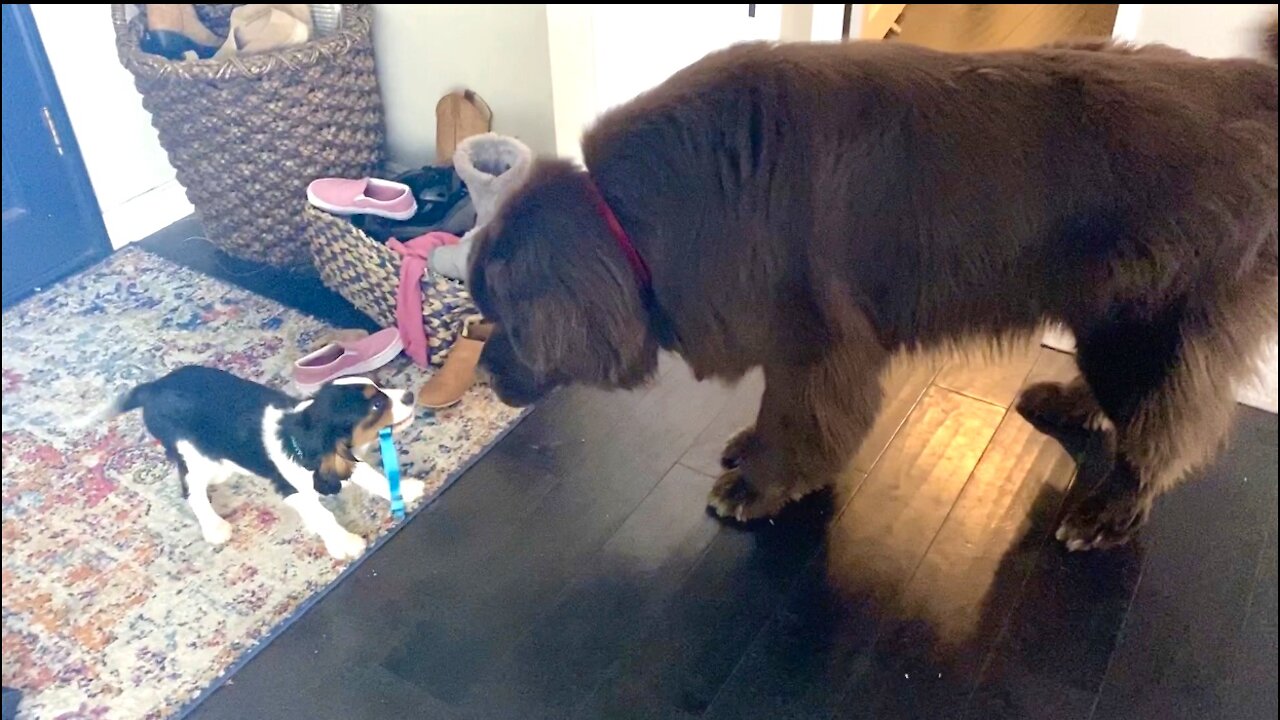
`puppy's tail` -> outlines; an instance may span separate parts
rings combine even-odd
[[[127,392],[120,395],[108,405],[100,410],[93,418],[99,422],[108,422],[118,416],[142,407],[146,404],[151,393],[151,383],[142,383]]]
[[[118,416],[144,406],[151,395],[152,389],[150,383],[143,383],[120,395],[110,402],[94,411],[83,414],[68,423],[68,429],[79,431],[87,431],[92,428],[107,424]]]

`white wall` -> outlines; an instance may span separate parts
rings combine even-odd
[[[375,9],[375,45],[380,84],[385,105],[388,148],[392,161],[412,167],[435,161],[435,106],[442,96],[458,88],[471,88],[486,100],[494,113],[494,131],[519,137],[537,153],[553,153],[556,147],[546,5],[376,4]]]
[[[140,239],[192,213],[165,154],[130,76],[118,61],[108,5],[35,5],[31,7],[112,242],[115,248]]]
[[[1259,52],[1262,29],[1266,20],[1276,12],[1276,4],[1185,4],[1121,4],[1118,10],[1114,34],[1117,38],[1142,43],[1158,42],[1180,48],[1207,57],[1256,56]],[[1273,412],[1277,411],[1277,346],[1274,337],[1266,347],[1259,363],[1254,381],[1241,389],[1239,397],[1241,402]],[[1074,347],[1074,342],[1067,333],[1056,331],[1047,335],[1044,344],[1068,351]]]
[[[1114,34],[1117,38],[1142,43],[1156,42],[1184,49],[1204,57],[1232,57],[1257,54],[1262,25],[1268,17],[1276,12],[1276,4],[1121,4],[1118,10]]]
[[[781,18],[781,4],[757,4],[754,18],[748,14],[749,4],[645,5],[595,5],[594,12],[594,30],[597,110],[601,111],[628,101],[641,92],[659,84],[676,72],[713,51],[746,40],[778,40]]]
[[[808,37],[798,39],[819,42],[840,42],[843,38],[844,4],[812,4],[812,20],[811,31]],[[862,6],[856,4],[851,6],[849,37],[855,39],[859,38],[862,13]]]
[[[843,40],[844,4],[782,4],[781,9],[781,25],[778,39],[785,42],[837,42]],[[859,35],[863,5],[851,5],[850,29],[849,38],[856,39]]]
[[[580,139],[583,130],[597,114],[595,58],[595,44],[591,39],[594,25],[591,7],[585,5],[547,4],[548,38],[555,140],[554,155],[581,161]]]
[[[784,22],[783,4],[757,4],[754,18],[748,15],[748,4],[646,5],[577,5],[555,4],[547,6],[548,31],[557,154],[580,159],[579,143],[582,131],[603,111],[627,101],[710,52],[738,42],[779,39]],[[811,20],[812,13],[788,16],[788,27],[800,27]]]

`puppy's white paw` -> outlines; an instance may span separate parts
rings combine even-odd
[[[204,539],[209,543],[216,546],[226,543],[230,539],[232,532],[232,527],[230,523],[222,518],[217,518],[206,523],[202,523],[201,528]]]
[[[346,531],[340,531],[324,538],[326,549],[333,558],[340,560],[350,560],[358,557],[365,551],[366,543],[363,537]]]
[[[402,480],[400,489],[402,497],[406,505],[412,506],[419,501],[425,494],[425,482],[418,480]]]

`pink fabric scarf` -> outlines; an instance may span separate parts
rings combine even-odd
[[[428,269],[428,258],[431,251],[439,247],[459,243],[459,237],[443,232],[430,232],[403,243],[394,238],[389,239],[386,244],[403,257],[400,272],[400,280],[397,292],[396,322],[399,333],[404,345],[404,351],[417,365],[427,367],[430,358],[429,345],[424,321],[421,279]]]

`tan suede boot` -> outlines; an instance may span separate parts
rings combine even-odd
[[[452,92],[440,99],[436,108],[437,123],[436,142],[436,161],[438,165],[451,165],[457,144],[469,137],[489,132],[492,124],[492,111],[484,100],[472,90]]]
[[[431,409],[443,409],[457,404],[476,381],[476,368],[485,342],[493,327],[480,316],[472,316],[465,320],[458,338],[452,347],[443,365],[420,390],[417,397],[418,404]]]

